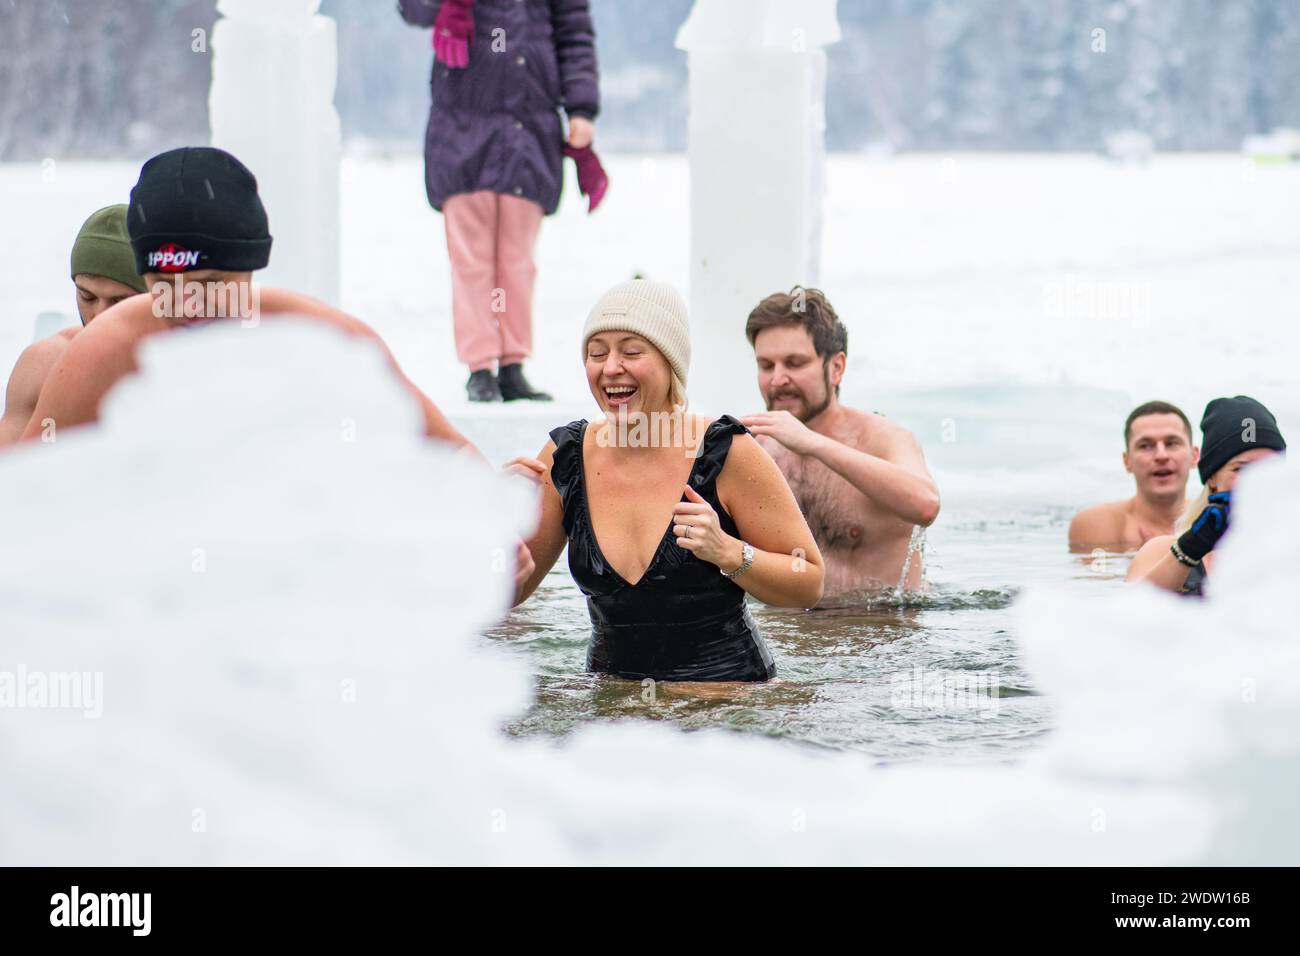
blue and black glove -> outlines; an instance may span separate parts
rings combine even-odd
[[[1219,492],[1209,496],[1207,505],[1188,530],[1176,540],[1178,547],[1186,557],[1196,563],[1212,551],[1228,528],[1231,499],[1231,492]]]

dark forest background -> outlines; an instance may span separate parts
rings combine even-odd
[[[1098,150],[1114,132],[1141,131],[1163,150],[1236,149],[1244,136],[1283,125],[1300,126],[1300,0],[839,0],[843,40],[829,49],[827,136],[830,149]],[[206,141],[210,55],[192,52],[192,30],[212,30],[215,0],[0,0],[0,159],[137,156],[180,144]],[[672,42],[692,0],[592,0],[602,71],[604,106],[598,133],[605,149],[659,151],[685,147],[687,58]],[[336,100],[349,146],[416,151],[421,145],[431,56],[427,32],[405,26],[392,0],[323,0],[322,12],[338,20],[340,67]],[[1105,52],[1096,52],[1096,30],[1105,30]]]

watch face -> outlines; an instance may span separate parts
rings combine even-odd
[[[732,578],[746,570],[751,566],[755,552],[754,546],[742,541],[742,560],[739,566],[731,571],[727,571],[719,567],[719,572],[728,578]]]

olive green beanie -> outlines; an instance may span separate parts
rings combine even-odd
[[[139,292],[147,291],[145,282],[136,271],[134,256],[126,225],[128,207],[124,204],[107,206],[93,213],[81,227],[71,252],[71,274],[74,279],[78,275],[90,275],[103,277],[119,282]]]

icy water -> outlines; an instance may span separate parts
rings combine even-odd
[[[1016,651],[1013,602],[1026,587],[1063,584],[1099,593],[1120,587],[1128,558],[1070,555],[1065,544],[1069,518],[1080,504],[1125,493],[1112,416],[1128,399],[1096,390],[1064,387],[1041,389],[983,388],[877,394],[873,403],[920,434],[946,499],[940,520],[923,535],[929,590],[923,594],[845,595],[811,612],[750,604],[776,660],[779,679],[761,686],[662,684],[651,686],[583,671],[589,627],[584,598],[571,580],[564,554],[532,598],[484,636],[492,646],[523,659],[536,677],[535,699],[529,711],[506,725],[509,734],[563,737],[589,723],[625,720],[662,721],[688,730],[716,727],[786,739],[817,748],[860,752],[886,762],[936,758],[976,762],[1015,759],[1052,729],[1051,700],[1037,692]],[[534,408],[527,419],[494,415],[459,422],[490,453],[541,445],[554,417]],[[1052,439],[1062,407],[1091,408],[1072,428],[1074,466],[1061,466],[1062,449]],[[963,409],[959,434],[941,411],[955,407]],[[1086,466],[1095,451],[1096,479]]]
[[[767,684],[714,690],[690,683],[643,687],[641,683],[582,673],[588,632],[585,603],[560,562],[533,598],[487,635],[491,641],[524,658],[537,676],[536,702],[527,714],[508,725],[509,733],[563,735],[591,721],[634,719],[667,721],[688,730],[716,726],[794,740],[819,747],[863,752],[888,761],[933,757],[1005,760],[1032,746],[1051,727],[1051,702],[1037,693],[1017,657],[1010,619],[1013,598],[1024,585],[1077,579],[1079,587],[1103,590],[1122,580],[1124,559],[1112,559],[1111,567],[1093,571],[1090,560],[1065,554],[1063,541],[1069,513],[1059,510],[1019,518],[995,529],[979,520],[932,532],[931,590],[922,596],[839,597],[832,606],[806,612],[772,608],[750,602],[778,666],[778,679]],[[984,574],[995,561],[1001,585],[972,587],[954,583]]]

